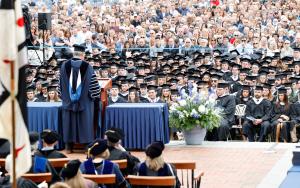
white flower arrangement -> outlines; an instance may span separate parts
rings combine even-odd
[[[199,93],[193,92],[192,96],[188,96],[186,93],[182,93],[183,98],[177,102],[179,103],[173,103],[170,108],[170,126],[176,128],[180,130],[189,130],[197,126],[205,128],[209,131],[214,128],[219,126],[222,116],[222,110],[216,106],[216,100],[202,96]]]

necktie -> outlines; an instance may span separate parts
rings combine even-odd
[[[72,86],[72,93],[75,93],[76,92],[77,84],[78,73],[79,69],[77,67],[73,67],[73,71]]]

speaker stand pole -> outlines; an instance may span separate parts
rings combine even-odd
[[[43,38],[43,64],[45,64],[45,33],[44,35],[45,30],[43,28],[42,33],[43,37],[42,35]]]

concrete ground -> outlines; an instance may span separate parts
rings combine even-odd
[[[292,151],[295,147],[296,144],[286,143],[282,143],[278,144],[274,143],[266,143],[232,142],[204,142],[203,145],[191,146],[186,146],[183,141],[171,141],[171,143],[167,145],[163,155],[166,161],[186,161],[188,160],[197,162],[197,167],[196,174],[201,171],[205,172],[201,185],[202,188],[256,188],[277,188],[286,176],[286,172],[291,166]],[[83,154],[76,153],[68,155],[71,158],[78,158],[83,160],[87,157]],[[143,160],[145,156],[144,152],[132,152],[132,154]]]

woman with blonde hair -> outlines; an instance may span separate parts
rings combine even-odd
[[[49,86],[48,89],[47,102],[59,102],[61,101],[59,97],[58,96],[57,89],[56,91],[56,86]]]
[[[163,84],[162,86],[161,99],[163,102],[168,104],[169,107],[171,104],[171,98],[170,85],[166,84]]]
[[[176,169],[170,164],[165,162],[162,153],[165,147],[163,143],[164,142],[159,141],[155,142],[154,142],[147,147],[146,150],[146,161],[138,165],[138,175],[141,176],[175,176],[176,180],[176,188],[180,188],[181,185],[176,173]]]
[[[62,170],[61,172],[61,176],[64,180],[65,183],[71,187],[82,188],[96,188],[98,187],[97,184],[90,180],[84,178],[79,170],[81,163],[79,160],[72,160],[68,162]]]
[[[84,174],[115,174],[116,176],[116,183],[115,187],[122,188],[127,187],[127,182],[123,176],[118,166],[109,160],[108,159],[110,155],[109,148],[108,150],[107,140],[101,139],[97,139],[90,144],[89,143],[88,149],[87,160],[83,162],[80,166],[80,171]]]

